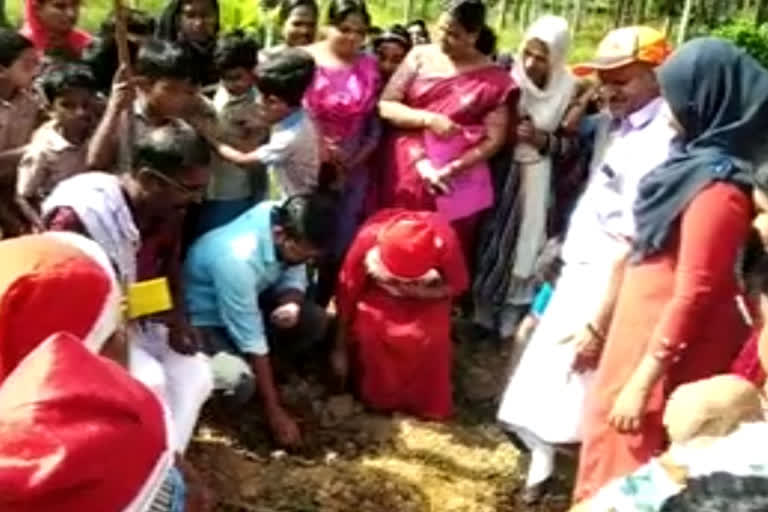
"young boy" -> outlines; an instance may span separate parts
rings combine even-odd
[[[42,125],[35,133],[18,167],[16,189],[16,202],[32,227],[39,230],[44,229],[39,213],[40,203],[53,189],[57,183],[75,174],[86,170],[86,142],[94,126],[93,114],[96,100],[96,81],[88,67],[77,64],[65,64],[51,70],[43,76],[41,83],[49,108],[51,120]]]
[[[0,238],[20,234],[23,230],[23,222],[13,200],[15,176],[15,171],[26,146],[41,117],[41,101],[31,92],[31,86],[38,73],[40,65],[38,55],[31,42],[12,29],[0,29]]]
[[[181,118],[189,116],[198,103],[198,77],[194,70],[196,64],[187,52],[176,43],[154,39],[150,39],[141,46],[136,59],[133,77],[129,76],[124,69],[118,70],[104,115],[95,132],[88,149],[88,168],[96,170],[119,168],[120,172],[130,170],[131,141],[139,138],[152,129],[171,123],[184,123]]]
[[[313,78],[315,66],[313,57],[301,49],[286,49],[258,66],[255,83],[260,94],[258,101],[264,120],[272,126],[269,142],[250,152],[242,152],[231,146],[218,141],[213,144],[222,157],[239,165],[261,164],[269,167],[271,174],[277,181],[278,187],[283,197],[310,192],[317,184],[320,162],[319,138],[314,124],[301,106],[303,95]]]
[[[268,134],[268,124],[263,120],[257,100],[258,92],[255,87],[255,69],[258,53],[258,44],[253,40],[237,32],[220,39],[214,53],[214,59],[217,70],[222,77],[213,101],[217,119],[215,132],[220,140],[238,149],[246,152],[254,150],[266,141]],[[212,164],[212,178],[198,224],[198,233],[203,233],[227,223],[264,198],[267,188],[267,177],[263,166],[258,163],[240,166],[217,157]]]

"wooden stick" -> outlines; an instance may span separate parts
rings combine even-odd
[[[128,34],[124,8],[122,0],[114,0],[115,30],[115,37],[117,45],[119,62],[121,66],[124,66],[130,70],[131,63],[128,42]]]

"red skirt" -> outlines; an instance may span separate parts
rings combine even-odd
[[[452,348],[450,333],[451,299],[429,300],[394,297],[376,286],[372,286],[361,295],[356,305],[355,319],[352,327],[358,391],[364,403],[373,409],[384,412],[400,412],[431,420],[444,420],[451,416],[453,411],[451,378]]]

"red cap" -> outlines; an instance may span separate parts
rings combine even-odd
[[[417,279],[423,276],[431,269],[438,267],[444,245],[430,224],[419,219],[396,217],[383,228],[378,237],[378,245],[381,262],[392,275],[402,279]]]
[[[164,410],[152,392],[130,376],[119,365],[90,352],[80,340],[69,334],[61,333],[50,337],[27,356],[0,386],[0,510],[26,512],[143,511],[162,484],[173,462],[168,446]]]
[[[0,241],[0,365],[0,383],[27,354],[52,334],[63,331],[73,334],[94,352],[98,352],[119,325],[121,294],[114,272],[105,254],[95,243],[79,235],[60,233],[47,233]]]

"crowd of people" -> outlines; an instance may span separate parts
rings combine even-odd
[[[768,309],[768,72],[738,47],[716,38],[696,39],[673,51],[663,34],[647,26],[624,27],[607,33],[590,62],[569,66],[570,26],[561,16],[545,15],[530,25],[514,55],[500,54],[482,0],[451,0],[431,30],[420,20],[383,29],[376,28],[363,0],[331,0],[322,18],[316,0],[283,0],[279,7],[280,44],[267,44],[244,32],[223,33],[217,0],[170,0],[159,19],[132,8],[105,20],[97,36],[77,28],[80,0],[26,0],[22,30],[0,29],[0,510],[164,511],[207,510],[213,505],[196,471],[184,457],[204,404],[211,399],[231,408],[260,407],[276,444],[290,449],[302,444],[301,426],[281,400],[276,374],[301,368],[301,360],[325,361],[334,391],[352,390],[368,409],[444,422],[453,416],[453,322],[458,317],[470,322],[473,337],[491,336],[511,344],[516,357],[499,404],[498,421],[513,442],[531,455],[522,501],[531,505],[550,491],[557,453],[579,447],[574,506],[579,511],[767,510],[768,456],[761,438],[768,430],[762,403],[768,357],[768,337],[760,334]]]

